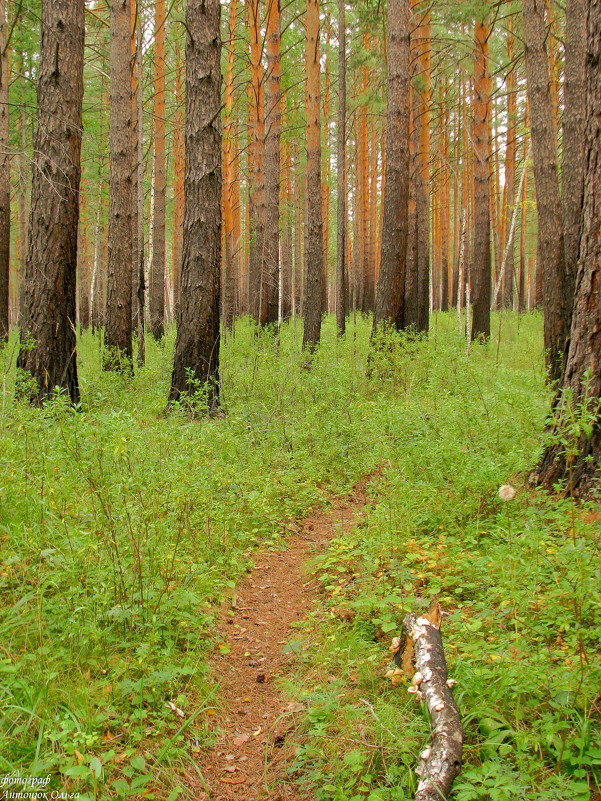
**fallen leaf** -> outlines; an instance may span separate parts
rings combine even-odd
[[[261,732],[262,731],[261,727],[259,727],[254,731],[253,732],[253,737],[254,737],[258,736]]]
[[[305,707],[304,704],[297,702],[291,702],[286,706],[287,711],[294,712],[298,712],[303,711]]]
[[[244,733],[238,736],[233,739],[233,744],[238,747],[242,745],[249,740],[249,735]]]

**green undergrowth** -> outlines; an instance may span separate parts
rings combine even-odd
[[[360,476],[373,470],[383,455],[377,439],[385,406],[373,403],[365,376],[368,325],[363,321],[357,334],[337,343],[331,320],[325,325],[324,345],[309,371],[301,353],[302,326],[285,325],[278,348],[271,334],[258,337],[248,321],[239,321],[222,350],[222,415],[207,420],[201,393],[191,393],[171,414],[165,414],[172,360],[174,332],[170,331],[163,346],[147,342],[147,368],[135,368],[135,378],[102,371],[98,339],[86,332],[77,345],[82,401],[76,412],[60,395],[39,411],[13,399],[15,339],[0,353],[4,387],[0,425],[0,774],[51,775],[51,788],[79,790],[81,799],[116,797],[177,798],[179,791],[173,780],[184,764],[192,771],[194,751],[211,741],[206,717],[221,700],[206,672],[207,653],[214,645],[214,608],[250,565],[254,546],[283,547],[286,522],[348,490]]]
[[[582,801],[601,798],[601,515],[595,502],[575,507],[569,501],[528,488],[527,475],[539,455],[550,396],[542,377],[537,317],[522,319],[518,341],[517,318],[504,319],[498,358],[496,342],[473,347],[469,361],[446,316],[428,342],[402,341],[400,348],[385,342],[374,362],[371,397],[386,400],[380,436],[387,444],[381,472],[370,481],[371,502],[359,524],[334,540],[328,554],[315,560],[311,571],[322,586],[325,602],[301,627],[298,671],[286,681],[287,691],[308,707],[292,772],[317,801],[397,801],[414,797],[417,779],[413,769],[430,736],[426,709],[407,692],[409,678],[396,688],[384,677],[391,659],[388,648],[407,612],[425,610],[436,597],[446,612],[442,629],[450,675],[458,681],[455,691],[465,729],[464,768],[451,796],[458,801],[527,799],[539,801]],[[508,483],[516,489],[515,499],[502,502],[497,490]]]
[[[147,342],[147,367],[134,369],[134,378],[102,371],[98,339],[87,332],[77,346],[83,400],[75,412],[60,395],[39,411],[14,400],[14,339],[0,354],[3,383],[0,438],[0,773],[51,777],[51,788],[78,791],[81,799],[194,797],[185,775],[196,775],[195,754],[214,740],[209,718],[221,702],[219,687],[207,673],[207,653],[216,646],[214,620],[217,605],[251,565],[255,546],[284,547],[288,521],[347,492],[358,479],[369,474],[372,502],[358,528],[344,532],[314,569],[328,599],[290,646],[299,656],[299,674],[287,677],[287,691],[308,705],[303,738],[293,770],[312,799],[411,798],[416,754],[429,737],[425,712],[384,680],[388,645],[405,611],[423,608],[435,594],[449,613],[443,632],[466,729],[466,767],[456,789],[456,798],[585,799],[599,760],[599,526],[592,508],[577,510],[573,532],[571,503],[526,490],[525,472],[536,460],[550,397],[542,376],[541,317],[505,315],[488,346],[474,346],[468,359],[453,315],[435,316],[429,340],[391,336],[381,342],[366,379],[370,323],[360,317],[339,342],[330,317],[310,369],[301,352],[302,325],[285,324],[279,342],[240,320],[222,348],[221,390],[223,415],[207,419],[203,392],[193,392],[165,414],[175,333],[171,330],[162,346]],[[519,489],[515,500],[503,506],[496,491],[508,481]]]

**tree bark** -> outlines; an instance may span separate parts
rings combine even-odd
[[[320,65],[319,42],[319,0],[307,0],[306,25],[306,63],[307,73],[305,102],[307,125],[307,154],[306,181],[308,198],[306,271],[305,284],[303,349],[313,351],[319,342],[321,327],[321,308],[323,269],[323,231],[321,201],[321,136],[320,113]]]
[[[408,221],[409,169],[410,66],[409,49],[409,0],[388,0],[388,18],[387,61],[388,77],[386,131],[386,171],[384,195],[384,218],[382,236],[382,252],[379,278],[377,283],[374,322],[374,332],[382,321],[386,321],[399,330],[404,327],[404,311]]]
[[[165,255],[166,251],[165,234],[166,212],[165,137],[165,0],[156,0],[155,9],[155,66],[154,89],[154,131],[155,153],[154,228],[152,261],[151,318],[151,332],[156,341],[160,341],[164,334],[165,300]]]
[[[490,83],[488,68],[488,40],[490,29],[484,20],[477,19],[475,26],[475,48],[474,87],[476,99],[474,105],[474,190],[475,194],[474,223],[474,241],[473,264],[471,271],[473,306],[471,340],[480,338],[487,340],[490,336],[491,267],[490,227],[490,179],[488,111],[489,107]]]
[[[601,197],[598,190],[601,180],[601,0],[589,0],[587,18],[586,63],[586,105],[584,198],[580,231],[578,272],[576,282],[574,304],[567,355],[554,405],[556,424],[553,433],[555,442],[547,447],[539,465],[530,478],[535,482],[550,487],[558,481],[567,479],[566,493],[583,496],[600,481],[599,466],[601,462],[601,279],[601,239],[600,235]],[[577,421],[585,424],[576,428],[572,422],[580,407],[587,419]]]
[[[130,69],[130,0],[110,0],[110,69],[109,176],[109,219],[105,345],[104,369],[131,369],[132,349],[131,277],[132,261],[132,115]]]
[[[263,277],[266,284],[265,290],[266,302],[265,324],[278,323],[279,294],[280,198],[280,157],[281,93],[280,31],[280,7],[279,0],[267,0],[266,52],[267,56],[267,76],[265,96],[265,237]]]
[[[429,329],[430,289],[430,140],[431,64],[431,12],[418,9],[416,13],[420,16],[421,23],[417,31],[420,56],[420,80],[422,87],[419,92],[419,130],[418,157],[420,165],[420,176],[416,187],[417,195],[418,259],[418,312],[417,331],[427,333]]]
[[[186,46],[186,117],[184,233],[180,299],[173,371],[169,401],[177,401],[184,392],[193,393],[200,387],[206,388],[208,409],[216,409],[219,400],[220,294],[221,236],[221,156],[222,140],[220,87],[221,83],[220,62],[221,45],[220,32],[220,0],[188,0],[186,10],[187,41]]]
[[[9,326],[9,273],[10,251],[10,154],[9,119],[9,86],[7,40],[7,7],[6,0],[0,0],[0,345],[8,340]]]
[[[77,374],[75,317],[76,304],[77,232],[78,227],[83,85],[84,32],[84,0],[47,0],[41,6],[41,41],[38,72],[37,103],[37,122],[34,144],[35,162],[32,179],[27,270],[31,278],[26,290],[26,311],[17,366],[31,374],[35,381],[35,389],[26,391],[33,403],[40,404],[56,386],[64,388],[74,404],[80,400]]]
[[[565,59],[564,101],[562,156],[562,185],[561,189],[565,258],[566,290],[569,296],[573,296],[578,261],[579,229],[582,208],[584,173],[584,153],[586,78],[585,62],[586,52],[586,0],[568,0],[566,7]]]
[[[505,235],[502,239],[503,247],[508,248],[508,257],[501,269],[505,268],[503,288],[503,306],[509,309],[513,308],[514,258],[514,233],[515,229],[512,224],[516,204],[515,199],[515,189],[517,142],[517,96],[515,66],[513,65],[514,53],[514,43],[512,19],[510,16],[508,22],[507,45],[507,57],[510,65],[507,77],[507,115],[508,119],[507,142],[505,164],[505,197],[503,227]]]
[[[223,295],[223,316],[224,326],[227,331],[232,330],[235,311],[235,296],[236,282],[234,272],[234,247],[233,196],[233,174],[234,170],[233,159],[233,137],[234,55],[235,31],[237,8],[237,0],[232,0],[230,6],[229,29],[225,89],[225,100],[223,146],[223,214],[225,249],[225,265]]]
[[[562,219],[557,164],[557,146],[550,84],[549,63],[547,55],[544,4],[539,0],[523,0],[523,15],[527,88],[530,112],[536,198],[538,217],[538,261],[542,276],[542,295],[544,319],[544,344],[551,381],[560,377],[564,352],[569,330],[573,296],[570,292],[565,272],[564,242],[562,226],[557,222]]]
[[[463,732],[459,711],[448,683],[446,662],[439,627],[432,624],[427,617],[419,617],[414,614],[407,614],[403,622],[403,631],[414,647],[416,673],[413,680],[412,688],[424,697],[430,720],[430,728],[433,734],[431,744],[421,752],[417,772],[420,778],[415,797],[416,801],[440,801],[448,797],[455,779],[460,773],[462,760]]]
[[[177,308],[180,296],[183,226],[184,204],[184,172],[185,168],[184,141],[184,122],[182,88],[182,80],[183,66],[180,51],[180,42],[176,40],[175,47],[175,101],[176,107],[173,140],[174,177],[173,182],[174,208],[172,242],[172,261],[175,314],[177,318]],[[231,6],[235,8],[235,1]]]
[[[264,170],[265,146],[264,90],[262,62],[260,0],[247,0],[247,8],[250,33],[250,50],[251,72],[250,94],[252,165],[252,182],[249,201],[250,210],[249,245],[249,291],[250,313],[261,326],[264,322],[266,313],[265,292],[266,286],[263,273],[265,238],[265,175]]]
[[[336,274],[336,322],[338,335],[345,335],[346,307],[346,188],[346,36],[345,0],[338,0],[338,37],[339,41],[338,58],[338,82],[339,86],[338,105],[337,152],[337,251]]]
[[[135,200],[137,212],[136,217],[137,227],[135,233],[135,248],[136,258],[131,264],[137,278],[136,284],[137,288],[136,295],[132,302],[137,302],[137,331],[138,345],[137,364],[141,367],[145,365],[145,314],[147,289],[144,265],[144,213],[143,190],[144,167],[143,158],[143,93],[142,88],[143,66],[142,41],[142,21],[138,19],[137,24],[136,66],[137,80],[136,108],[134,112],[137,116],[136,157],[136,169],[137,175]]]

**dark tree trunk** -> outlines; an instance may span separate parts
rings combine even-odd
[[[78,227],[83,84],[84,30],[84,0],[47,0],[41,6],[41,34],[37,94],[37,122],[34,144],[35,162],[33,171],[27,264],[27,274],[32,277],[26,288],[26,318],[21,337],[22,348],[17,361],[18,367],[31,373],[37,387],[30,392],[31,401],[40,404],[56,386],[66,389],[73,403],[80,401],[77,375],[75,318],[76,308],[77,232]]]
[[[133,165],[132,142],[132,112],[130,70],[130,0],[110,0],[110,75],[109,168],[109,203],[108,248],[105,346],[104,369],[131,369],[132,351],[132,316],[131,312],[132,294],[132,173]]]
[[[337,331],[339,335],[345,334],[346,286],[346,141],[346,33],[345,0],[338,0],[338,21],[339,35],[338,66],[339,90],[338,107],[337,152],[337,252],[336,275],[336,317]]]
[[[489,127],[487,117],[489,107],[490,83],[488,68],[488,40],[490,29],[484,21],[476,19],[475,30],[475,50],[474,83],[475,98],[474,109],[474,183],[475,188],[473,265],[471,271],[473,312],[471,336],[472,340],[480,338],[486,339],[490,337],[491,271],[490,212],[490,188]]]
[[[554,122],[546,41],[547,35],[544,14],[544,4],[538,0],[523,0],[523,17],[527,87],[530,113],[536,198],[538,217],[538,255],[537,260],[542,278],[542,298],[544,318],[544,343],[551,380],[557,379],[561,373],[563,355],[569,330],[573,296],[566,279],[563,235],[558,176],[556,135]]]
[[[374,319],[374,332],[382,321],[387,321],[399,330],[404,326],[405,275],[406,269],[409,179],[410,66],[409,49],[409,0],[388,0],[387,63],[388,77],[386,132],[386,173],[385,178],[381,262],[377,285]]]
[[[323,268],[323,225],[321,193],[321,136],[320,113],[320,67],[319,44],[319,0],[307,0],[306,33],[306,66],[307,72],[306,93],[307,141],[307,172],[306,176],[307,196],[307,243],[304,312],[304,325],[303,348],[312,351],[319,342],[321,327],[321,311]]]
[[[554,433],[575,448],[568,458],[565,445],[560,442],[547,447],[540,464],[532,476],[533,480],[548,487],[563,479],[568,481],[567,491],[582,496],[600,481],[599,466],[601,462],[601,372],[599,368],[601,360],[601,240],[600,236],[601,200],[599,189],[601,180],[601,0],[588,0],[586,55],[586,113],[584,199],[580,231],[578,270],[569,344],[559,387],[560,391],[571,391],[570,407],[572,414],[562,414],[560,393],[555,399],[555,410],[559,423]],[[589,437],[584,431],[574,431],[571,421],[578,404],[592,417],[592,430]]]
[[[279,307],[279,255],[280,237],[279,233],[280,215],[280,157],[281,86],[280,43],[280,13],[279,0],[268,0],[267,7],[266,51],[267,55],[267,75],[265,95],[266,135],[265,136],[265,240],[263,273],[266,284],[266,311],[265,324],[277,323]]]
[[[199,386],[206,387],[209,408],[216,409],[219,399],[220,293],[221,235],[221,164],[222,130],[221,124],[220,21],[220,0],[188,0],[186,11],[187,38],[186,47],[186,117],[184,230],[181,287],[173,372],[169,399],[176,402],[183,392],[193,393]]]
[[[0,0],[0,345],[8,339],[9,323],[9,272],[10,250],[10,170],[9,107],[8,54],[6,50],[7,29],[6,0]],[[21,242],[21,248],[25,243]]]
[[[579,240],[579,229],[582,206],[584,171],[585,96],[586,78],[585,62],[586,56],[586,0],[568,0],[566,7],[565,61],[564,101],[562,159],[562,186],[561,193],[563,220],[565,259],[566,291],[572,298],[577,271]]]

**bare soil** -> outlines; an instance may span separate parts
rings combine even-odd
[[[294,659],[294,653],[285,648],[296,632],[293,625],[307,614],[319,598],[318,588],[304,569],[307,561],[328,547],[329,541],[355,523],[366,501],[365,486],[362,482],[347,497],[336,500],[328,511],[320,511],[287,527],[291,532],[286,551],[257,551],[255,566],[219,614],[216,634],[221,646],[211,656],[210,665],[213,676],[219,682],[220,712],[210,719],[219,739],[214,747],[201,752],[196,761],[205,782],[194,781],[195,797],[201,801],[264,801],[297,801],[301,795],[287,772],[294,756],[296,722],[304,706],[282,696],[278,686],[278,678],[284,675]]]

